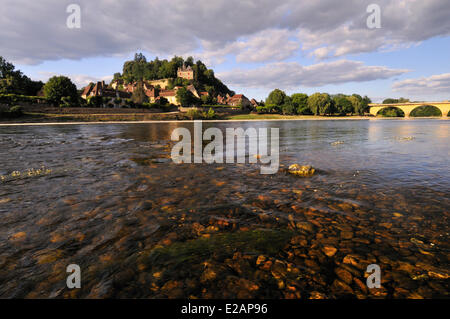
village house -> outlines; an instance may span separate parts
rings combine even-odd
[[[120,91],[116,89],[111,88],[107,86],[104,81],[95,83],[91,83],[85,87],[83,91],[81,97],[87,101],[90,97],[101,97],[106,98],[103,106],[107,105],[116,106],[120,106],[125,104],[125,100],[131,97],[131,94],[124,91]],[[115,102],[120,99],[120,104]]]
[[[238,94],[231,96],[228,93],[224,98],[221,94],[217,96],[217,101],[219,104],[233,106],[237,107],[240,106],[244,107],[248,107],[252,105],[252,102],[246,97],[242,94]]]
[[[190,84],[192,85],[187,86],[186,89],[192,93],[196,98],[200,98],[200,96],[196,89],[194,85]]]
[[[247,107],[251,105],[250,100],[242,94],[237,94],[233,96],[228,100],[228,105],[232,106],[236,106]]]
[[[162,97],[166,98],[169,102],[170,103],[176,105],[180,105],[180,104],[177,99],[176,96],[177,89],[173,89],[175,90],[162,90],[159,92],[159,96]]]
[[[89,97],[96,96],[107,97],[116,100],[120,98],[124,100],[130,98],[138,86],[138,82],[126,83],[122,79],[118,79],[111,82],[109,86],[105,85],[104,81],[94,84],[92,83],[85,87],[82,94],[82,98],[87,100]],[[177,86],[172,89],[168,89],[170,79],[159,79],[161,80],[143,81],[143,90],[150,103],[158,103],[163,97],[171,104],[176,105],[180,105],[176,97],[176,93],[182,86]],[[227,94],[226,96],[218,95],[217,100],[218,104],[240,107],[259,106],[255,99],[250,100],[242,94],[237,94],[233,96]],[[194,80],[194,72],[191,66],[183,65],[177,72],[177,77],[185,79]],[[209,96],[209,92],[203,91],[199,92],[192,83],[185,88],[189,91],[198,99],[204,96]],[[126,103],[126,100],[120,104]],[[107,101],[106,103],[112,104]],[[115,101],[113,104],[116,105]]]

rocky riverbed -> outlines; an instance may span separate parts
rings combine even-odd
[[[0,174],[8,177],[0,182],[0,297],[51,298],[310,298],[449,298],[449,203],[448,172],[440,170],[440,177],[433,173],[442,167],[439,161],[432,162],[434,168],[422,168],[422,173],[409,169],[413,164],[380,170],[378,160],[403,160],[403,154],[412,159],[425,161],[424,155],[407,143],[427,142],[421,134],[408,131],[401,136],[419,136],[406,142],[396,138],[379,137],[385,145],[374,144],[381,158],[366,157],[368,152],[351,153],[361,142],[345,133],[333,138],[347,141],[341,145],[332,145],[329,140],[316,139],[317,147],[297,138],[295,127],[283,123],[281,169],[278,174],[268,176],[260,175],[258,165],[192,164],[174,165],[169,158],[172,143],[165,138],[172,128],[167,126],[97,126],[70,128],[17,128],[15,132],[0,132],[2,166]],[[70,290],[66,286],[66,266],[77,263],[82,268],[82,288]],[[381,267],[381,289],[369,289],[366,284],[367,268],[372,263]],[[299,177],[288,173],[288,167],[293,163],[312,164],[317,170],[313,176]],[[334,124],[327,129],[346,131],[348,127]],[[432,136],[449,137],[447,125],[444,132],[439,131]],[[45,173],[28,175],[19,172],[36,171],[43,168]],[[303,157],[296,144],[310,151]],[[320,135],[324,127],[309,127]],[[386,148],[386,144],[396,149],[397,154]],[[365,156],[365,163],[360,166],[361,156]],[[363,143],[372,143],[369,135]]]

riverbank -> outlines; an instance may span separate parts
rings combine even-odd
[[[134,113],[129,112],[113,113],[100,112],[98,113],[46,113],[25,112],[20,118],[4,119],[0,119],[0,126],[15,125],[40,125],[63,124],[98,124],[102,123],[106,124],[121,123],[148,123],[171,122],[189,122],[193,120],[186,113],[177,111],[171,112],[162,112],[158,113],[138,110]],[[216,119],[212,120],[204,120],[212,122],[233,121],[274,121],[329,120],[368,120],[381,119],[385,120],[406,119],[411,119],[413,118],[390,117],[358,116],[324,116],[302,115],[261,114],[238,114],[218,113]],[[448,117],[424,117],[427,119],[448,119]],[[424,119],[416,117],[412,119]]]

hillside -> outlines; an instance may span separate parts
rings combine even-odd
[[[143,54],[140,53],[135,55],[135,59],[131,61],[125,61],[122,73],[116,73],[113,80],[123,80],[125,84],[143,80],[145,81],[165,79],[171,79],[170,84],[171,87],[178,86],[186,86],[193,84],[197,90],[208,92],[211,96],[224,95],[235,95],[225,84],[216,78],[213,70],[207,68],[203,62],[199,60],[195,64],[192,56],[185,60],[181,57],[176,56],[170,60],[161,60],[157,59],[148,62]],[[184,79],[177,76],[178,68],[189,67],[193,69],[193,79]]]

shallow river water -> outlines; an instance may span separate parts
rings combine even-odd
[[[179,127],[193,128],[193,123],[111,124],[36,126],[0,126],[0,297],[53,298],[242,298],[448,298],[450,267],[449,219],[450,215],[450,120],[331,120],[327,121],[288,121],[203,123],[204,128],[214,126],[224,130],[228,127],[278,127],[280,131],[280,171],[273,175],[260,175],[259,164],[174,164],[170,158],[172,130]],[[313,177],[303,178],[287,174],[285,169],[293,163],[310,164],[318,170]],[[77,263],[81,269],[81,289],[68,289],[66,266]],[[366,284],[367,267],[375,263],[381,268],[381,288],[369,289]]]

